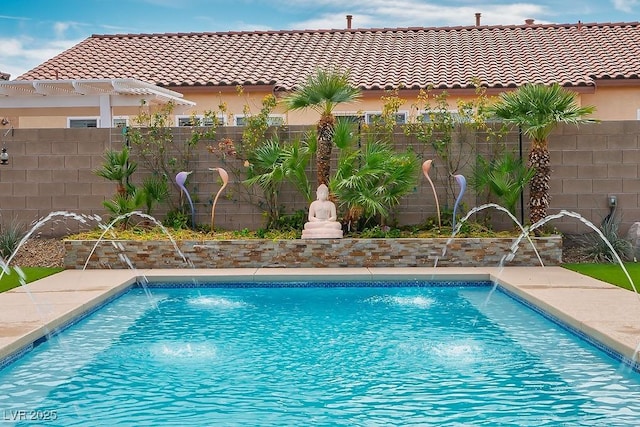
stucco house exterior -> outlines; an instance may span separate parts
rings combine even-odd
[[[579,212],[596,225],[615,208],[622,218],[621,233],[640,218],[640,23],[538,25],[532,22],[511,26],[482,26],[479,22],[474,27],[354,29],[206,33],[94,35],[13,80],[0,80],[0,147],[6,146],[11,158],[0,167],[0,223],[14,217],[29,221],[59,210],[105,215],[101,202],[113,196],[113,184],[93,173],[103,163],[105,150],[126,141],[118,126],[127,125],[139,114],[142,102],[151,109],[173,102],[176,106],[173,118],[177,126],[191,124],[191,117],[226,104],[226,113],[218,119],[229,126],[218,130],[217,137],[238,140],[243,133],[242,122],[247,106],[257,113],[264,95],[285,96],[318,68],[348,69],[352,83],[363,90],[361,102],[336,106],[335,114],[361,115],[365,120],[380,112],[387,91],[396,90],[405,102],[400,107],[399,122],[419,113],[412,108],[421,90],[432,87],[434,94],[447,90],[453,111],[457,100],[469,100],[476,95],[473,81],[477,78],[491,96],[530,82],[548,84],[556,82],[577,94],[579,104],[595,105],[601,123],[581,126],[560,126],[549,139],[554,174],[550,186],[551,212],[562,209]],[[189,182],[196,189],[198,223],[207,223],[210,197],[218,189],[209,168],[220,165],[217,157],[202,145]],[[258,228],[264,220],[262,209],[225,198],[217,207],[216,222],[228,229]],[[400,207],[403,224],[416,224],[437,210],[432,196],[423,181]],[[287,112],[279,105],[272,120],[289,124],[276,130],[282,133],[302,131],[318,119],[313,111]],[[584,233],[582,222],[570,219],[553,223],[563,233]],[[177,127],[171,130],[185,140],[195,129]],[[288,199],[291,209],[308,206],[299,197]],[[485,202],[467,193],[469,207]],[[50,232],[64,232],[72,226],[64,223]],[[510,144],[521,144],[515,131]],[[425,147],[424,158],[433,158],[429,147]],[[435,184],[443,189],[445,177]],[[407,137],[399,133],[399,143]]]
[[[416,112],[413,106],[421,89],[433,88],[433,93],[448,91],[452,110],[457,99],[467,100],[475,96],[474,78],[487,89],[488,96],[514,89],[528,82],[547,84],[556,82],[576,93],[580,104],[596,106],[595,118],[605,121],[636,120],[640,118],[640,23],[535,24],[531,19],[521,25],[481,26],[478,15],[475,26],[428,28],[351,28],[351,18],[347,17],[347,27],[342,29],[195,33],[94,35],[13,80],[0,81],[0,115],[17,128],[111,127],[129,124],[139,112],[142,101],[151,107],[174,101],[176,126],[193,124],[189,116],[199,116],[224,104],[227,108],[217,119],[225,125],[242,125],[247,109],[257,111],[264,96],[271,93],[280,98],[302,83],[317,68],[348,70],[352,84],[362,89],[363,97],[358,103],[341,105],[335,110],[337,115],[360,115],[366,120],[382,110],[381,96],[396,88],[405,102],[399,109],[398,122],[409,121]],[[315,113],[308,111],[288,112],[280,105],[273,114],[273,123],[307,124],[315,122]]]

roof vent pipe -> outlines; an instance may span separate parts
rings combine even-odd
[[[480,23],[481,13],[475,13],[475,24],[476,26],[480,26]]]
[[[526,26],[527,25],[533,25],[534,23],[534,19],[525,19]]]
[[[353,16],[351,15],[346,15],[347,25],[347,29],[351,29],[352,27],[352,20]]]

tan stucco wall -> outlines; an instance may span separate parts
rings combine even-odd
[[[247,106],[251,114],[256,114],[260,111],[262,100],[266,95],[275,93],[280,100],[287,94],[280,92],[273,92],[273,87],[266,86],[255,88],[244,88],[242,94],[238,94],[236,87],[220,88],[170,88],[183,94],[184,98],[197,103],[194,108],[180,107],[175,110],[176,115],[203,114],[208,110],[219,111],[219,105],[225,105],[227,110],[227,124],[233,124],[234,115],[243,115]],[[595,105],[596,111],[593,117],[605,121],[628,120],[637,120],[637,111],[640,107],[640,87],[607,86],[596,89],[594,93],[590,90],[578,92],[578,102],[582,105]],[[95,107],[87,108],[28,108],[14,109],[0,108],[0,117],[7,117],[15,128],[66,128],[68,117],[92,117],[99,116],[99,109]],[[390,94],[383,91],[365,92],[358,102],[338,105],[333,112],[337,114],[351,114],[364,111],[373,112],[382,110],[383,102],[380,98]],[[287,111],[281,102],[272,114],[283,115],[288,125],[305,125],[316,122],[319,114],[311,109],[299,111]],[[405,102],[399,110],[409,112],[409,118],[414,117],[417,111],[414,107],[418,99],[418,90],[401,91],[400,96]],[[473,91],[451,91],[448,101],[451,110],[456,110],[458,100],[467,101],[474,99]],[[132,118],[139,114],[140,107],[112,107],[112,116],[128,116]],[[492,91],[488,96],[496,98],[499,92]],[[431,104],[435,106],[435,102],[431,96]]]
[[[8,116],[11,124],[16,128],[26,129],[41,128],[67,128],[67,117],[94,117],[99,116],[99,108],[78,108],[25,108],[6,110],[8,109],[0,109],[0,116]]]
[[[577,100],[579,105],[594,105],[596,109],[592,117],[604,121],[637,120],[637,112],[640,107],[640,87],[617,87],[600,87],[594,91],[586,90],[577,92]],[[227,104],[231,124],[233,114],[243,114],[244,106],[249,105],[251,113],[257,113],[260,109],[262,98],[272,91],[252,91],[246,90],[241,97],[234,92],[218,93],[214,95],[201,93],[197,94],[185,93],[185,98],[196,102],[197,106],[188,113],[202,114],[205,110],[214,108],[222,102]],[[379,91],[364,93],[359,102],[340,104],[333,110],[337,114],[351,114],[365,111],[370,112],[381,111],[383,105],[382,96],[389,96],[389,92]],[[289,125],[304,125],[315,122],[319,116],[314,110],[294,111],[287,112],[281,102],[273,114],[284,114]],[[418,91],[400,91],[400,98],[406,100],[399,110],[409,112],[409,117],[415,117],[417,111],[415,107],[418,102]],[[471,91],[450,91],[448,98],[448,102],[450,110],[457,110],[458,101],[468,102],[476,98]],[[498,100],[499,92],[493,91],[486,94],[490,101]],[[433,92],[429,99],[432,106],[437,105],[433,97],[440,92]],[[278,94],[279,100],[287,94]]]
[[[306,125],[316,122],[319,116],[317,112],[312,109],[293,111],[287,111],[283,101],[287,94],[273,91],[268,87],[261,90],[246,89],[239,95],[234,88],[207,94],[202,90],[174,88],[171,89],[183,92],[184,98],[197,103],[196,107],[185,110],[184,114],[202,114],[208,110],[217,110],[219,105],[224,104],[228,110],[228,123],[232,125],[234,114],[244,115],[245,106],[253,114],[257,114],[260,110],[263,98],[270,94],[275,94],[279,102],[277,107],[272,113],[276,115],[284,115],[286,124],[293,125]],[[353,114],[365,112],[381,112],[383,104],[382,97],[389,96],[391,92],[381,91],[364,92],[362,96],[357,102],[338,104],[334,110],[334,114]],[[415,105],[418,101],[419,91],[414,90],[400,92],[399,97],[405,101],[398,111],[409,113],[409,117],[415,116],[416,112]],[[458,100],[468,101],[473,99],[474,95],[454,93],[449,96],[449,108],[456,111]],[[434,106],[436,102],[431,98],[431,102]]]
[[[593,116],[595,118],[606,121],[619,120],[638,120],[637,112],[640,107],[640,90],[636,88],[622,87],[609,87],[598,89],[594,94],[581,94],[582,105],[593,105],[597,108]]]

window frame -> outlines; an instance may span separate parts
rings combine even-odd
[[[209,123],[205,122],[205,115],[200,114],[198,115],[175,115],[175,127],[201,127],[214,126],[214,123]],[[226,126],[226,118],[222,113],[217,115],[218,122],[215,126]],[[190,124],[192,119],[196,119],[200,122],[197,124]],[[181,120],[188,119],[188,124],[181,124]]]
[[[268,117],[269,126],[280,126],[284,125],[285,121],[285,114],[270,114]],[[233,126],[244,127],[246,123],[238,124],[238,119],[244,119],[247,117],[251,117],[251,115],[241,114],[234,114],[233,119]],[[278,119],[280,123],[273,123],[270,119]]]
[[[367,125],[371,125],[373,120],[371,119],[375,116],[379,117],[382,116],[382,111],[370,110],[365,110],[367,111],[357,112],[345,111],[335,112],[334,115],[336,118],[347,117],[355,124],[360,120]],[[405,110],[399,110],[398,112],[394,113],[396,116],[396,124],[401,125],[408,123],[409,112]],[[401,115],[403,118],[403,122],[398,122],[397,117]]]
[[[71,116],[67,117],[67,128],[73,128],[82,129],[91,128],[91,129],[100,127],[100,117],[98,116]],[[95,126],[71,126],[72,121],[95,121]]]
[[[112,128],[116,128],[129,127],[130,120],[129,116],[113,116],[112,119]],[[116,125],[116,121],[122,121],[120,120],[124,120],[124,125],[122,126]]]
[[[395,113],[396,119],[395,121],[397,125],[403,125],[408,123],[408,111],[400,110]],[[364,111],[365,118],[365,122],[370,125],[372,122],[372,117],[382,117],[382,111]],[[403,116],[403,121],[398,121],[398,116]]]

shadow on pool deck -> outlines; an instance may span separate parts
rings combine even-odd
[[[412,268],[319,268],[201,269],[104,270],[67,270],[32,283],[0,294],[0,363],[21,350],[123,291],[143,277],[153,282],[190,278],[203,282],[228,282],[319,281],[328,282],[341,281],[488,280],[498,283],[505,289],[630,360],[634,360],[635,352],[640,344],[640,298],[632,292],[560,267],[455,268]]]

